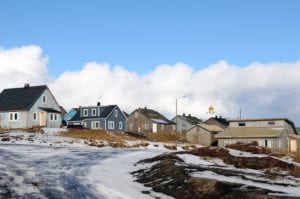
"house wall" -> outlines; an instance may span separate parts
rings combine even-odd
[[[238,142],[247,143],[251,143],[255,141],[257,141],[259,145],[265,147],[269,148],[287,150],[288,148],[288,144],[285,135],[280,135],[279,137],[275,138],[236,138],[225,139],[223,138],[218,139],[218,146],[220,147],[224,147],[229,144],[233,144]],[[265,146],[265,144],[266,140],[270,142],[271,142],[271,146]]]
[[[192,144],[200,144],[204,146],[210,146],[215,140],[214,135],[213,135],[208,131],[207,130],[197,126],[195,126],[195,127],[191,129],[187,132],[186,137],[187,141],[191,143]]]
[[[11,111],[18,114],[18,120],[16,121],[10,121],[9,117],[11,112],[1,112],[0,115],[0,127],[3,128],[9,129],[22,128],[27,128],[27,124],[26,123],[28,115],[29,114],[25,111]]]
[[[144,116],[145,115],[140,114],[138,110],[136,110],[128,116],[128,121],[127,119],[126,127],[127,131],[134,133],[147,133],[152,132],[153,128],[153,122]]]
[[[126,128],[128,132],[137,133],[149,133],[153,132],[153,122],[146,117],[142,114],[140,114],[138,110],[136,110],[128,116],[128,119],[126,124]],[[175,128],[175,124],[164,124],[156,123],[157,125],[157,132],[173,132]]]
[[[289,151],[295,153],[300,153],[300,136],[298,135],[296,136],[289,136]]]
[[[280,120],[264,121],[241,121],[243,120],[239,121],[230,122],[229,126],[232,127],[239,127],[239,123],[245,123],[245,126],[248,127],[271,127],[269,126],[280,127],[278,126],[284,127],[286,122],[284,120]],[[270,122],[274,122],[276,124],[271,124]]]
[[[123,113],[119,108],[119,107],[116,106],[114,109],[107,118],[106,121],[106,126],[108,131],[112,131],[117,132],[115,131],[121,132],[125,132],[126,126],[126,122],[127,118],[125,117]],[[114,122],[114,128],[112,129],[107,128],[109,127],[108,124],[110,121]],[[118,113],[117,116],[115,116],[115,111],[119,112]],[[122,125],[121,129],[120,127],[119,129],[120,125],[119,127],[120,122]]]
[[[177,116],[171,120],[172,122],[176,123],[176,119],[177,117],[177,124],[176,124],[177,128],[177,132],[185,132],[194,126],[193,125],[193,124],[190,123],[185,120],[184,120],[180,117]]]
[[[39,107],[46,108],[50,108],[60,111],[60,109],[59,104],[58,104],[53,96],[47,88],[31,108],[28,113],[27,120],[27,127],[38,126],[40,125],[40,112],[44,112],[45,113],[46,121],[46,127],[57,128],[59,128],[62,122],[62,117],[60,113],[54,113],[52,114],[57,114],[57,119],[55,120],[51,120],[50,115],[52,113],[47,112],[43,110],[39,109]],[[45,96],[43,95],[47,96],[47,102],[44,104],[42,100],[42,96]],[[33,120],[33,116],[34,112],[37,113],[37,119],[35,120]]]

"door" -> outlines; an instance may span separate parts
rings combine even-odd
[[[40,111],[40,115],[39,126],[46,126],[46,113],[42,111],[41,113]]]
[[[156,133],[157,131],[157,124],[155,123],[153,123],[153,130],[152,128],[153,133]]]
[[[290,148],[291,152],[296,152],[297,150],[297,141],[295,140],[290,140]]]

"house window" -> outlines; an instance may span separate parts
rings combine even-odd
[[[96,109],[92,109],[92,116],[96,116]]]
[[[275,121],[271,121],[269,122],[268,123],[269,126],[274,126],[275,125]]]
[[[122,130],[122,126],[123,126],[121,121],[120,123],[119,121],[119,129]]]
[[[84,109],[83,112],[83,116],[88,116],[88,109]]]
[[[264,146],[268,148],[269,148],[273,147],[270,145],[272,145],[272,141],[270,140],[264,140]]]
[[[42,97],[42,103],[45,104],[47,103],[47,97],[48,96],[44,95]]]
[[[98,121],[92,121],[91,125],[92,123],[92,127],[90,128],[95,129],[99,129],[100,127],[100,122]]]
[[[57,118],[57,114],[55,113],[50,113],[50,121],[54,121],[55,120],[56,122]]]
[[[17,112],[13,112],[9,114],[9,120],[12,121],[17,121],[18,119],[18,113]]]
[[[129,129],[132,130],[133,130],[133,123],[130,123],[129,125]]]
[[[37,119],[37,113],[35,111],[33,114],[33,121],[36,121]]]
[[[117,117],[118,117],[118,110],[115,110],[114,112],[114,116]]]
[[[114,129],[114,121],[108,121],[108,129]]]
[[[237,124],[239,125],[237,126],[245,126],[247,125],[243,122],[241,122]]]

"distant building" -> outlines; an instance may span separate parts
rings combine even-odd
[[[127,117],[126,116],[120,109],[117,105],[101,106],[100,103],[97,103],[97,106],[81,106],[78,108],[74,108],[65,115],[65,119],[68,127],[80,127],[94,129],[101,129],[109,131],[114,131],[125,132],[126,124]]]
[[[222,132],[215,136],[218,140],[218,147],[224,147],[229,144],[232,144],[238,142],[249,143],[257,141],[259,145],[264,147],[281,149],[285,150],[289,150],[289,146],[290,144],[288,139],[289,135],[297,135],[295,127],[293,122],[286,118],[263,118],[259,119],[243,119],[229,120],[229,127]]]
[[[127,131],[135,133],[147,133],[154,132],[152,133],[163,132],[173,132],[175,129],[175,123],[169,120],[164,116],[155,110],[149,109],[145,107],[144,109],[140,108],[139,108],[134,111],[128,116],[127,127]]]
[[[0,127],[3,128],[13,129],[20,128],[30,128],[35,126],[56,127],[54,128],[60,127],[62,119],[61,116],[61,110],[59,105],[55,98],[49,89],[46,85],[36,86],[30,86],[29,84],[25,84],[24,87],[19,88],[15,88],[5,89],[1,92],[0,97]]]
[[[203,123],[202,122],[202,120],[196,117],[192,116],[191,117],[191,114],[186,115],[185,114],[181,115],[178,115],[174,117],[171,121],[175,123],[176,124],[176,128],[177,132],[185,132],[193,126],[197,124]]]
[[[210,125],[215,125],[219,126],[219,127],[224,129],[228,127],[229,126],[229,122],[224,118],[215,116],[216,117],[212,117],[206,120],[204,123]]]
[[[194,144],[199,144],[205,146],[211,146],[212,144],[216,142],[216,140],[215,135],[223,131],[223,129],[216,125],[198,124],[197,124],[187,131],[186,135],[186,139],[189,143]]]

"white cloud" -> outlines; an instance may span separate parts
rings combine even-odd
[[[26,82],[26,83],[37,84],[44,84],[50,82],[51,79],[49,75],[47,70],[48,58],[42,54],[42,50],[40,47],[31,45],[33,46],[27,46],[15,48],[7,49],[0,48],[0,89],[12,87],[18,87]]]
[[[266,64],[254,63],[245,67],[240,67],[230,64],[225,61],[220,61],[201,70],[197,70],[180,62],[174,65],[158,65],[152,72],[142,75],[127,70],[120,66],[113,67],[105,63],[87,63],[79,70],[65,72],[52,81],[47,71],[48,58],[42,55],[42,50],[36,46],[27,46],[19,48],[0,50],[0,77],[1,88],[20,86],[25,82],[33,84],[48,84],[58,101],[67,109],[81,105],[94,105],[99,101],[103,104],[117,104],[129,113],[138,107],[146,106],[157,110],[171,117],[175,115],[175,98],[188,94],[186,98],[178,99],[178,107],[179,113],[190,113],[199,117],[205,117],[210,105],[214,106],[218,114],[227,117],[236,118],[239,113],[239,108],[242,107],[243,117],[288,117],[300,125],[300,83],[299,79],[300,73],[300,61],[292,63],[270,63]]]

